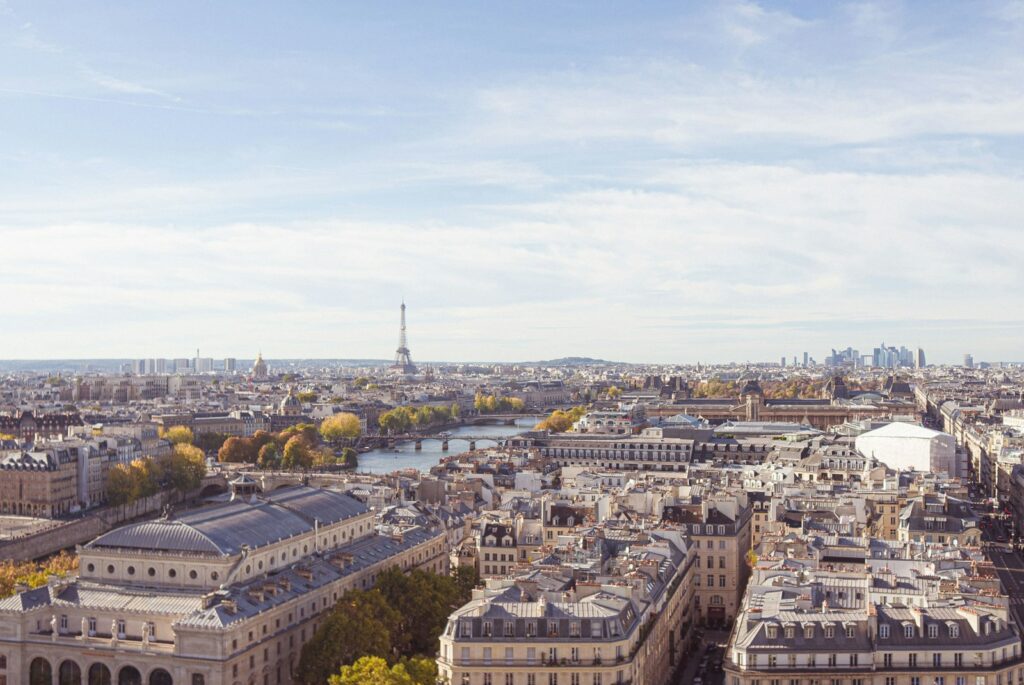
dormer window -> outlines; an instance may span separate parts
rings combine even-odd
[[[954,623],[949,623],[948,629],[949,637],[954,638],[959,638],[959,626]]]
[[[777,627],[773,625],[768,625],[766,628],[766,634],[767,638],[773,640],[777,638]]]
[[[804,626],[804,637],[809,640],[814,638],[815,632],[815,628],[813,624]]]
[[[834,639],[834,626],[830,625],[826,625],[824,628],[824,635],[826,639]]]
[[[855,627],[852,625],[847,625],[845,629],[846,637],[849,638],[853,638],[855,635]]]
[[[928,637],[933,639],[938,637],[938,626],[935,624],[930,624],[928,627]]]
[[[795,630],[793,626],[786,626],[784,630],[784,634],[786,639],[793,639],[795,636]]]
[[[906,624],[904,627],[904,634],[905,638],[913,638],[915,635],[915,630],[914,626],[910,624]]]
[[[879,628],[878,634],[880,639],[888,639],[890,634],[890,629],[888,624],[881,624]]]

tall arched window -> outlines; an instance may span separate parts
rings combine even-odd
[[[112,685],[112,679],[110,670],[106,665],[99,663],[95,663],[90,666],[88,673],[88,685]]]
[[[82,685],[82,675],[81,670],[77,663],[71,660],[65,660],[60,664],[58,681],[60,685]]]
[[[142,676],[138,669],[132,666],[125,666],[119,671],[118,678],[118,685],[143,685]]]
[[[170,674],[165,670],[161,668],[157,668],[149,674],[149,685],[173,685],[172,678]]]
[[[49,662],[45,658],[37,657],[30,663],[29,676],[30,676],[29,685],[52,685],[52,668]]]

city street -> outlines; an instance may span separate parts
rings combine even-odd
[[[986,547],[987,554],[993,563],[1004,589],[1009,597],[1011,611],[1019,626],[1024,626],[1024,560],[1020,552],[1012,550],[1009,546],[989,543]]]
[[[707,631],[704,636],[702,645],[693,655],[685,667],[678,675],[676,682],[680,685],[691,685],[698,682],[702,685],[724,685],[724,673],[721,668],[721,663],[724,656],[725,645],[729,636],[728,631]]]

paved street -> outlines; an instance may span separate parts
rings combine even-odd
[[[986,549],[1005,590],[1010,598],[1010,608],[1019,626],[1024,627],[1024,559],[1019,552],[1011,550],[1008,545],[988,544]]]
[[[724,646],[728,639],[730,633],[723,631],[708,631],[704,636],[703,645],[696,650],[684,669],[680,673],[676,681],[679,685],[692,685],[697,678],[701,678],[701,685],[724,685],[724,674],[721,669],[715,667],[717,661],[724,657]]]

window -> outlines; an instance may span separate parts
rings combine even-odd
[[[879,630],[878,634],[880,639],[889,639],[889,625],[885,624],[879,625]]]
[[[193,674],[191,678],[191,685],[205,685],[205,676],[202,674]]]
[[[915,631],[914,626],[910,624],[906,624],[904,627],[904,634],[905,638],[913,638],[915,635]]]
[[[848,638],[853,638],[855,635],[855,627],[852,625],[847,625],[845,631],[847,639]]]
[[[933,653],[933,667],[940,668],[942,665],[942,653]]]
[[[917,653],[910,653],[908,656],[908,665],[913,668],[917,666]]]
[[[849,657],[849,665],[852,666],[857,666],[858,664],[858,654],[850,654]]]
[[[795,636],[795,628],[792,626],[786,626],[784,632],[786,639],[793,639]]]
[[[886,668],[892,668],[892,653],[883,653],[883,666]]]
[[[830,625],[826,625],[824,628],[824,635],[826,639],[834,639],[834,626]]]
[[[938,626],[933,623],[928,625],[928,637],[933,639],[938,637]]]
[[[952,638],[959,638],[959,626],[954,623],[950,623],[948,627],[949,635]]]
[[[815,632],[815,628],[813,624],[809,624],[804,627],[804,635],[805,639],[813,639]]]
[[[831,667],[835,667],[837,663],[837,655],[833,653],[834,654],[829,654],[828,661],[828,666]]]

